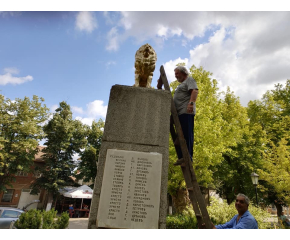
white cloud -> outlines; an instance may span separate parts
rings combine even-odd
[[[93,12],[79,12],[76,18],[76,20],[75,24],[77,30],[81,31],[85,31],[89,33],[91,33],[94,29],[98,27],[97,21],[95,17]]]
[[[6,73],[15,74],[15,75],[19,74],[19,70],[17,68],[13,67],[11,68],[5,68],[4,71]]]
[[[211,23],[219,24],[220,20],[218,19],[214,21],[214,16],[210,15],[206,12],[150,12],[121,12],[121,18],[119,22],[119,26],[125,28],[127,37],[131,36],[135,38],[140,41],[144,41],[149,39],[153,39],[158,36],[161,36],[167,38],[174,36],[180,36],[182,35],[191,40],[196,36],[203,36],[206,30]]]
[[[93,121],[97,119],[91,118],[83,118],[79,116],[74,119],[81,121],[84,125],[85,124],[91,126]]]
[[[114,14],[111,13],[107,11],[104,11],[103,15],[106,20],[106,24],[110,24],[110,25],[114,24],[115,20],[114,18],[115,18]]]
[[[96,100],[92,102],[91,101],[88,105],[87,103],[87,112],[89,116],[96,117],[101,117],[105,118],[106,116],[107,110],[107,106],[104,106],[104,102],[101,100]]]
[[[162,37],[163,35],[165,38],[166,34],[167,36],[168,28],[163,26],[162,24],[160,27],[159,25],[159,28],[157,32],[157,35]]]
[[[96,100],[92,102],[91,102],[86,105],[86,110],[83,110],[82,108],[74,106],[72,109],[73,113],[78,116],[74,119],[80,120],[83,123],[89,125],[91,125],[94,120],[96,120],[96,121],[100,118],[105,119],[107,112],[107,106],[105,106],[103,101],[101,100]]]
[[[81,107],[73,106],[71,107],[73,112],[77,114],[83,114],[84,112],[82,108]]]
[[[107,107],[102,100],[95,100],[86,104],[86,109],[81,108],[83,107],[73,106],[71,108],[72,112],[75,117],[76,115],[75,119],[80,121],[84,124],[91,126],[91,125],[94,120],[98,121],[101,117],[104,121],[107,113]],[[56,104],[50,107],[50,112],[55,114],[55,110],[60,106]],[[52,117],[52,113],[50,117],[49,119],[53,118]]]
[[[16,77],[12,75],[14,74],[18,74],[19,72],[20,71],[16,68],[5,68],[4,70],[5,74],[1,75],[0,76],[0,85],[4,85],[11,84],[13,85],[22,84],[26,82],[32,81],[33,79],[33,77],[29,75],[28,75],[25,77]]]
[[[259,99],[268,90],[274,88],[274,84],[279,82],[284,83],[290,76],[290,44],[284,39],[290,37],[290,28],[287,23],[290,19],[290,15],[282,12],[283,17],[274,13],[268,13],[270,16],[264,13],[256,13],[257,15],[250,14],[246,16],[248,21],[243,20],[233,21],[234,27],[231,31],[226,31],[226,25],[217,30],[214,35],[210,38],[208,43],[202,44],[190,51],[190,56],[189,67],[193,64],[197,66],[202,66],[213,73],[213,77],[219,81],[219,87],[224,90],[226,86],[230,86],[240,98],[243,105],[247,105],[250,100]]]
[[[50,110],[53,114],[55,111],[59,106],[60,105],[55,104],[51,106],[50,109]]]
[[[168,40],[173,37],[178,37],[181,46],[191,46],[197,37],[204,37],[211,33],[210,38],[204,38],[201,44],[192,48],[189,52],[189,55],[184,60],[176,58],[165,63],[164,65],[169,81],[175,80],[173,69],[179,61],[183,62],[187,59],[187,68],[193,64],[198,67],[203,66],[205,70],[212,72],[214,77],[218,80],[220,89],[225,89],[228,85],[239,96],[243,105],[247,104],[250,99],[258,99],[266,90],[274,88],[274,84],[278,82],[283,83],[290,78],[290,24],[290,12],[206,12],[199,11],[189,12],[182,12],[122,12],[120,21],[116,28],[115,33],[119,28],[124,30],[124,33],[119,34],[119,39],[133,37],[138,42],[153,40],[160,42]],[[121,45],[116,39],[115,45]]]
[[[107,37],[108,43],[106,47],[106,50],[111,51],[117,51],[119,47],[119,40],[120,40],[117,28],[115,27],[114,27],[108,32]]]

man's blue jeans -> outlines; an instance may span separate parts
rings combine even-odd
[[[192,162],[193,151],[194,135],[194,115],[188,114],[181,114],[180,116],[179,114],[179,119],[183,133],[188,149],[190,156]],[[180,159],[182,158],[182,154],[180,146],[177,146],[177,153],[178,159]]]

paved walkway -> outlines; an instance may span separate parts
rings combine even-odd
[[[88,225],[88,218],[70,218],[69,220],[69,224],[68,229],[87,229]]]
[[[271,214],[271,217],[267,219],[267,222],[273,222],[277,223],[278,221],[277,215],[275,215]]]

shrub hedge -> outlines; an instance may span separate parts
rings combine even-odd
[[[214,197],[210,199],[210,206],[207,208],[210,218],[214,225],[223,224],[227,222],[233,218],[237,213],[234,201],[232,204],[228,205],[225,200],[221,202]],[[171,229],[197,229],[198,227],[196,218],[192,209],[189,209],[181,214],[177,215],[171,215],[167,216],[166,223],[166,228]],[[254,216],[258,224],[259,229],[282,228],[284,227],[276,224],[272,224],[266,220],[272,216],[265,210],[256,207],[250,203],[249,208],[250,213]]]
[[[49,211],[48,211],[32,209],[27,212],[20,215],[19,219],[15,222],[14,227],[18,229],[64,229],[68,227],[69,221],[69,214],[65,212],[61,214],[60,218],[56,216],[57,212],[57,211],[53,209]]]

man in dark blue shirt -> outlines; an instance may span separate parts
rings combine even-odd
[[[224,224],[215,226],[212,228],[217,229],[258,229],[258,225],[256,220],[255,219],[248,210],[249,202],[250,204],[249,198],[243,194],[238,194],[236,200],[235,206],[238,212],[238,214],[233,217],[230,221]]]

